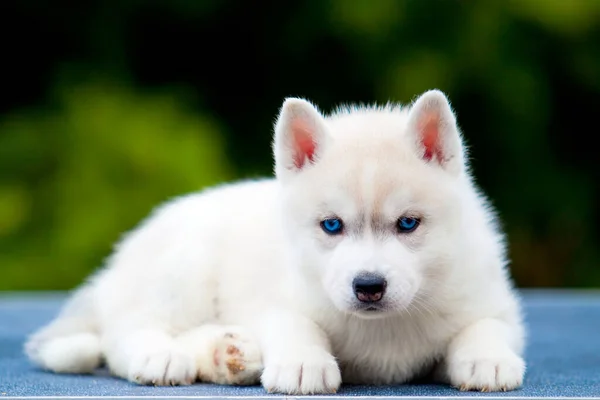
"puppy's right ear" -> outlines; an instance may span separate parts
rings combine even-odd
[[[278,178],[290,174],[296,173],[315,163],[322,151],[328,136],[326,124],[324,118],[314,105],[305,100],[297,98],[287,98],[284,102],[275,125],[275,132],[273,144],[273,149],[275,161],[275,171]]]

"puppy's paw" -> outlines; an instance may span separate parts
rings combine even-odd
[[[482,352],[479,354],[473,349],[466,349],[458,352],[449,360],[448,367],[448,372],[451,384],[463,391],[471,390],[484,392],[507,391],[513,390],[518,388],[522,385],[525,372],[525,361],[509,349],[499,352],[490,353]]]
[[[335,393],[341,384],[341,373],[335,358],[329,353],[322,349],[306,349],[302,351],[298,351],[288,354],[283,354],[267,363],[261,379],[263,385],[268,392],[299,395]]]
[[[195,381],[196,377],[195,363],[191,356],[187,355],[180,351],[175,349],[164,349],[136,355],[132,358],[129,369],[128,375],[128,379],[133,382],[144,385],[166,386],[185,385],[190,385]]]
[[[199,366],[199,379],[206,382],[211,382],[220,384],[239,385],[251,385],[259,382],[261,373],[263,369],[261,352],[258,343],[242,332],[226,332],[215,341],[210,361],[211,365],[203,368]]]

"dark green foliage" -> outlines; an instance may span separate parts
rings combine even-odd
[[[164,0],[17,1],[0,4],[0,34],[3,39],[0,109],[0,289],[64,289],[74,286],[100,264],[122,232],[131,228],[157,204],[169,198],[225,180],[271,174],[271,125],[284,96],[307,96],[327,112],[340,102],[408,102],[426,89],[439,88],[448,93],[468,143],[477,180],[492,199],[508,233],[514,276],[520,286],[600,286],[600,179],[594,121],[600,104],[600,1],[594,0],[405,0],[324,0],[286,2],[252,1]]]

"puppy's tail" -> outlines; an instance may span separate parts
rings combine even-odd
[[[27,340],[24,346],[25,352],[32,362],[44,369],[59,373],[89,373],[101,365],[102,359],[99,334],[96,324],[96,319],[94,310],[93,289],[92,285],[86,285],[76,291],[63,308],[58,316],[47,325],[31,335]]]

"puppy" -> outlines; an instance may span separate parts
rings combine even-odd
[[[525,336],[519,302],[507,271],[504,239],[489,205],[473,181],[455,116],[444,93],[434,90],[424,93],[410,106],[348,107],[326,116],[308,101],[296,98],[285,99],[275,126],[274,142],[275,178],[234,183],[177,198],[157,208],[150,217],[122,239],[106,263],[75,292],[54,321],[31,336],[24,347],[31,360],[43,368],[60,373],[90,373],[104,361],[114,375],[142,384],[181,385],[199,381],[239,385],[262,383],[268,391],[289,394],[335,393],[342,382],[361,384],[400,384],[431,372],[438,379],[462,390],[500,391],[520,387],[526,367],[522,356]]]

